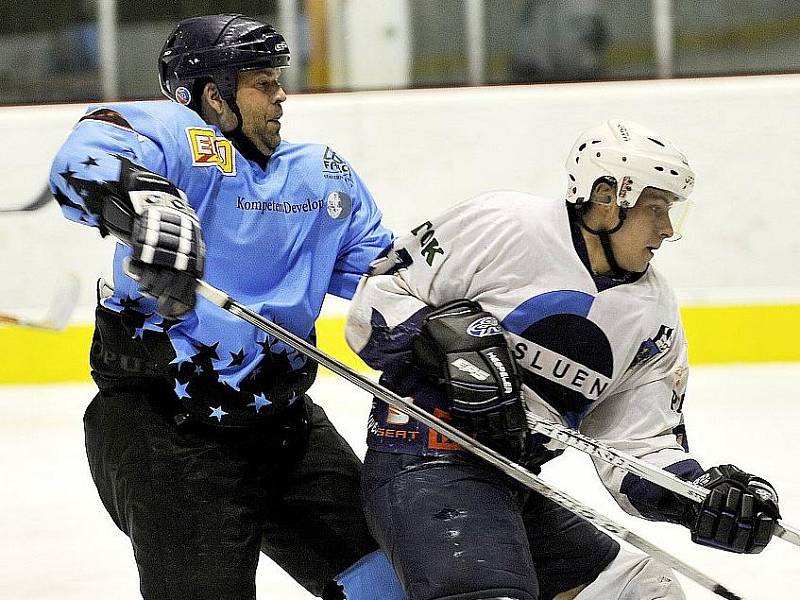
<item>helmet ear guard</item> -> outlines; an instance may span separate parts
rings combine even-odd
[[[161,91],[168,98],[200,112],[200,96],[205,83],[212,82],[216,84],[222,97],[234,108],[238,71],[245,69],[270,68],[283,68],[289,66],[290,52],[285,40],[272,26],[239,14],[222,14],[189,18],[180,22],[167,39],[159,58],[158,68]]]

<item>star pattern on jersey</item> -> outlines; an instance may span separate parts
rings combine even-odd
[[[59,174],[64,180],[83,200],[88,211],[95,215],[99,215],[101,210],[101,199],[108,194],[108,183],[104,181],[98,181],[80,178],[76,176],[76,172],[67,165],[66,169]]]
[[[229,379],[221,379],[220,384],[222,388],[223,393],[228,394],[232,394],[230,393],[236,394],[240,391],[238,386]]]
[[[158,330],[147,321],[156,313],[152,313],[140,312],[139,300],[144,297],[134,298],[128,295],[118,301],[123,308],[119,313],[123,325],[132,339],[142,339],[144,330]]]
[[[268,406],[272,404],[267,397],[262,394],[257,394],[259,395],[254,395],[254,402],[248,404],[247,406],[251,406],[255,407],[256,413],[258,413],[262,407]]]
[[[217,350],[220,342],[218,341],[213,344],[209,345],[199,342],[192,342],[192,346],[198,351],[193,357],[193,361],[196,363],[206,360],[210,361],[219,360],[219,356]]]
[[[227,366],[231,367],[243,365],[245,356],[246,356],[244,349],[240,348],[241,349],[236,353],[228,351],[231,356],[231,360]]]
[[[175,382],[175,388],[174,388],[176,396],[180,399],[187,398],[191,398],[191,395],[188,393],[187,388],[190,382],[182,383],[176,379]]]
[[[120,305],[125,309],[132,309],[134,310],[140,308],[140,302],[143,296],[135,298],[129,295],[127,295],[119,300]]]
[[[153,323],[154,326],[160,328],[164,333],[168,333],[170,329],[183,322],[183,319],[171,319],[163,317],[159,315],[160,318],[161,319]]]
[[[230,413],[225,412],[221,406],[215,407],[208,407],[212,410],[208,418],[217,418],[218,422],[221,422],[222,418]]]
[[[268,338],[262,341],[256,341],[257,345],[261,346],[260,354],[265,355],[270,355],[272,352],[272,348],[275,343],[275,341],[268,337]]]
[[[85,209],[80,205],[71,201],[66,194],[65,194],[56,186],[54,193],[54,197],[57,203],[62,207],[66,207],[75,209],[81,212],[81,213],[85,213]]]
[[[87,158],[79,164],[85,165],[87,167],[94,166],[98,166],[98,164],[97,159],[87,154]]]

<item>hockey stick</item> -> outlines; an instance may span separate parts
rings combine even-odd
[[[703,502],[711,491],[706,488],[681,479],[671,473],[625,453],[567,427],[544,419],[526,410],[526,416],[530,429],[626,471],[658,485],[666,489],[696,502]],[[800,529],[777,520],[773,536],[800,547]]]
[[[398,409],[459,444],[464,448],[522,484],[586,519],[605,531],[622,539],[721,597],[733,600],[742,600],[742,598],[691,566],[564,493],[554,488],[526,469],[473,439],[447,423],[414,405],[412,400],[401,397],[324,353],[314,346],[236,301],[222,291],[199,279],[197,293],[207,300],[287,344],[358,387]]]
[[[53,195],[50,189],[49,185],[45,185],[44,189],[32,200],[26,204],[21,206],[13,207],[0,206],[0,213],[17,213],[34,211],[44,207],[53,199]]]
[[[65,327],[78,301],[80,288],[80,280],[75,274],[68,273],[58,287],[47,312],[42,318],[34,319],[6,313],[0,313],[0,325],[15,325],[50,330],[60,330]]]

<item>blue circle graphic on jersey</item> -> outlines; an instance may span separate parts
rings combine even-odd
[[[577,425],[593,403],[607,389],[613,374],[613,354],[607,337],[597,324],[588,318],[595,297],[590,294],[572,290],[559,290],[530,298],[519,306],[504,319],[503,325],[513,338],[512,351],[521,369],[523,382],[559,412],[573,427]]]

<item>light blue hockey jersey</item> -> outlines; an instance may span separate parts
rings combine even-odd
[[[159,101],[92,106],[75,128],[54,159],[50,176],[51,188],[65,215],[71,220],[98,227],[98,187],[119,180],[120,156],[164,176],[185,192],[200,221],[207,249],[204,279],[254,310],[306,339],[314,338],[314,325],[326,292],[349,299],[370,262],[391,243],[390,233],[380,224],[381,216],[368,189],[346,161],[325,145],[281,143],[264,169],[238,152],[216,127],[208,125],[194,111],[174,103]],[[142,296],[135,282],[123,273],[122,264],[132,251],[119,243],[114,258],[114,295],[102,304],[125,318],[132,339],[148,340],[166,334],[175,353],[167,370],[174,379],[176,395],[185,400],[200,393],[207,398],[207,418],[222,424],[234,420],[234,409],[260,413],[272,403],[265,386],[251,385],[265,361],[283,360],[283,372],[301,368],[305,361],[301,355],[246,323],[199,297],[196,308],[178,322],[166,322],[156,311],[156,301]],[[220,405],[219,397],[229,398],[233,406]],[[105,121],[91,117],[106,113]]]

